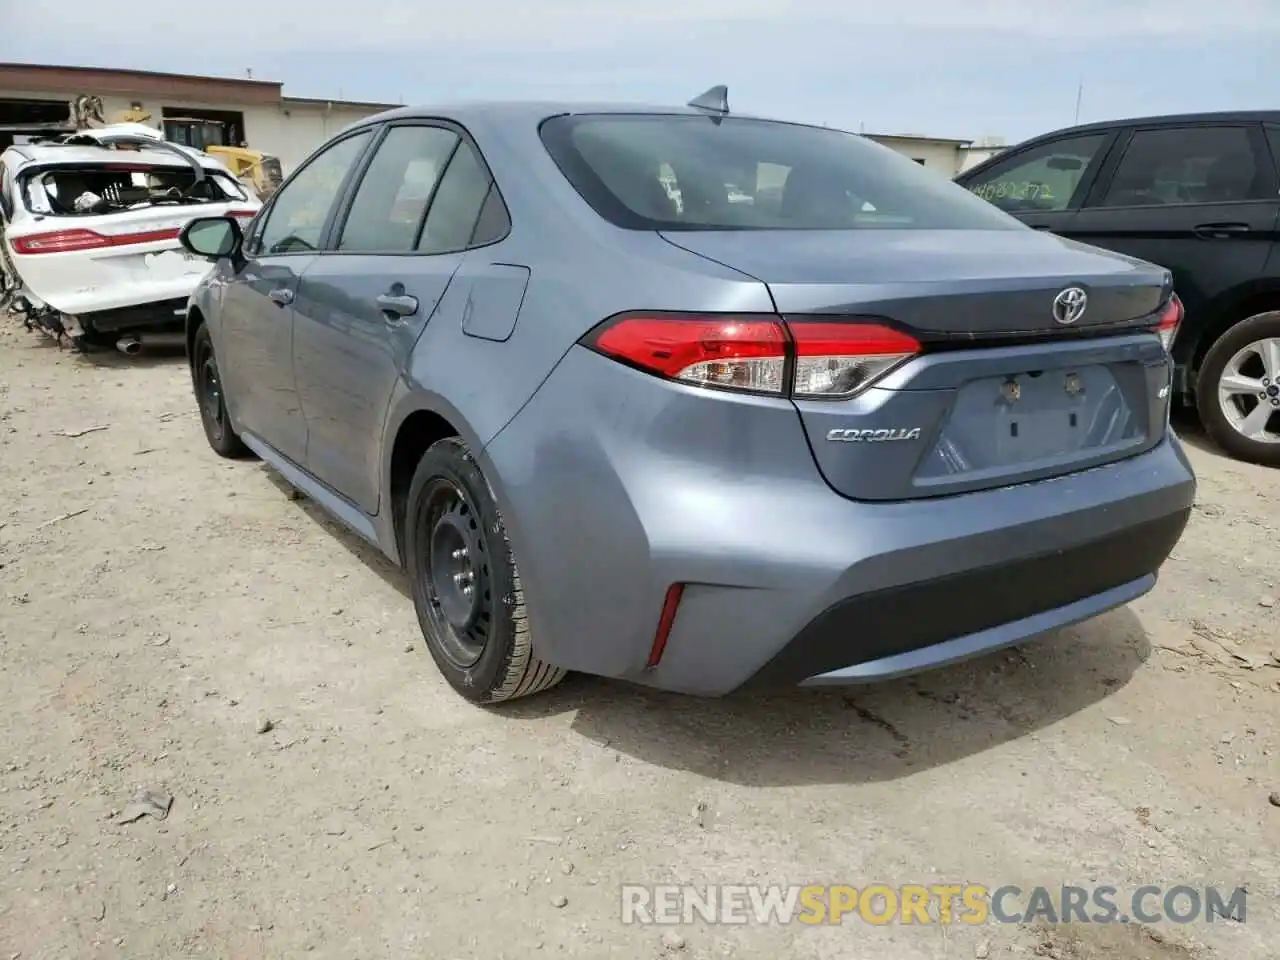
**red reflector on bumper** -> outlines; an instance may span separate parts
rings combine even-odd
[[[650,668],[656,667],[662,658],[668,638],[674,622],[679,604],[682,598],[684,583],[671,584],[666,593],[658,626],[646,666]]]

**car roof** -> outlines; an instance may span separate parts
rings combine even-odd
[[[1132,126],[1174,126],[1210,123],[1254,123],[1269,122],[1280,123],[1280,110],[1254,110],[1250,111],[1227,111],[1135,117],[1100,121],[1056,129],[1025,140],[1015,146],[1032,143],[1070,133],[1107,132],[1120,128]]]
[[[16,167],[21,167],[36,163],[80,166],[109,163],[135,163],[159,166],[181,166],[186,162],[180,155],[168,150],[120,150],[87,144],[36,143],[12,145],[3,151],[4,157]],[[182,148],[185,156],[199,161],[208,170],[222,171],[225,167],[215,158],[201,154],[188,148]]]
[[[403,119],[450,119],[465,126],[472,122],[493,123],[538,123],[550,117],[566,115],[602,114],[720,116],[714,113],[693,107],[613,101],[503,100],[482,101],[476,100],[414,105],[398,108],[357,121],[347,128],[353,130],[365,125]],[[740,113],[729,113],[730,118],[790,122]]]

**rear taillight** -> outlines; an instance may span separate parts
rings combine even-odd
[[[228,215],[236,218],[246,223],[254,218],[258,211],[254,210],[248,210],[239,209],[228,211]]]
[[[912,337],[883,324],[854,318],[844,322],[832,319],[787,321],[772,315],[659,314],[623,314],[603,323],[584,338],[583,344],[600,353],[654,375],[699,386],[810,399],[841,399],[851,397],[920,351],[920,344]]]
[[[754,316],[660,315],[628,315],[617,318],[594,332],[589,345],[599,352],[650,373],[691,384],[766,393],[783,393],[788,339],[779,319]]]
[[[1155,327],[1155,331],[1160,338],[1166,352],[1170,352],[1178,329],[1184,315],[1184,308],[1177,295],[1173,294],[1162,311]]]
[[[87,229],[76,228],[14,237],[10,241],[15,254],[26,255],[72,252],[156,242],[176,239],[180,233],[176,228],[123,234],[103,234]]]
[[[788,325],[795,344],[796,362],[792,389],[796,396],[811,398],[845,398],[856,393],[920,351],[920,344],[913,337],[889,327],[873,323],[793,322]]]

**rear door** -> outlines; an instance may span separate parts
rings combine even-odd
[[[378,511],[382,426],[391,396],[406,361],[473,244],[488,241],[473,235],[492,180],[477,149],[461,130],[447,125],[412,122],[389,126],[355,189],[344,221],[335,226],[328,248],[308,271],[301,282],[294,354],[300,396],[309,426],[306,465],[315,476],[371,516]]]
[[[1135,127],[1116,147],[1116,157],[1096,183],[1066,233],[1073,238],[1156,263],[1172,270],[1175,288],[1187,309],[1189,331],[1199,325],[1227,293],[1263,275],[1280,212],[1276,173],[1260,123],[1223,123]]]
[[[1115,130],[1067,134],[1053,140],[1036,143],[1002,156],[993,163],[956,179],[961,185],[1032,227],[1063,234],[1071,229],[1075,213],[1102,166],[1116,138]]]
[[[270,207],[255,221],[245,244],[246,264],[226,283],[220,315],[219,366],[239,427],[253,433],[295,463],[304,463],[307,431],[294,376],[292,344],[298,286],[303,273],[313,264],[344,187],[371,140],[372,131],[365,129],[331,144],[310,159],[275,196]]]

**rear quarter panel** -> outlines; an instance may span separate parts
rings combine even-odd
[[[607,224],[574,191],[544,149],[535,125],[478,119],[466,125],[492,171],[510,213],[511,230],[503,241],[471,251],[414,349],[402,381],[394,393],[387,418],[383,475],[386,486],[392,443],[401,424],[418,409],[446,416],[476,450],[482,449],[515,416],[577,340],[606,317],[631,309],[773,311],[765,285],[743,274],[671,246],[654,233],[627,232]],[[527,268],[530,277],[508,337],[498,340],[464,330],[472,290],[496,266]]]
[[[418,343],[390,402],[383,444],[383,503],[392,503],[390,462],[399,428],[414,412],[426,410],[446,418],[473,449],[500,506],[525,584],[531,627],[541,649],[557,635],[556,605],[564,595],[563,569],[547,531],[558,526],[542,516],[548,505],[529,495],[527,471],[531,468],[558,487],[563,476],[572,487],[563,497],[587,499],[599,478],[563,462],[566,451],[595,450],[589,462],[611,457],[589,411],[560,403],[557,419],[533,418],[535,426],[495,457],[487,447],[532,399],[583,334],[609,316],[629,309],[773,312],[767,288],[757,280],[669,244],[655,233],[626,232],[603,221],[570,186],[543,147],[535,125],[519,127],[473,123],[467,127],[491,168],[509,210],[512,227],[504,241],[469,252],[463,270],[478,278],[493,264],[528,268],[530,277],[509,336],[504,341],[469,335],[464,329],[468,283],[452,285]],[[635,525],[635,510],[624,497],[614,522],[618,538]],[[385,510],[377,522],[382,543],[394,543],[393,520]],[[626,398],[626,377],[644,376],[618,366],[619,402]],[[614,537],[580,510],[572,525],[594,524],[600,536]],[[788,410],[796,442],[803,443],[798,416]],[[580,403],[590,406],[593,397],[585,392]]]

